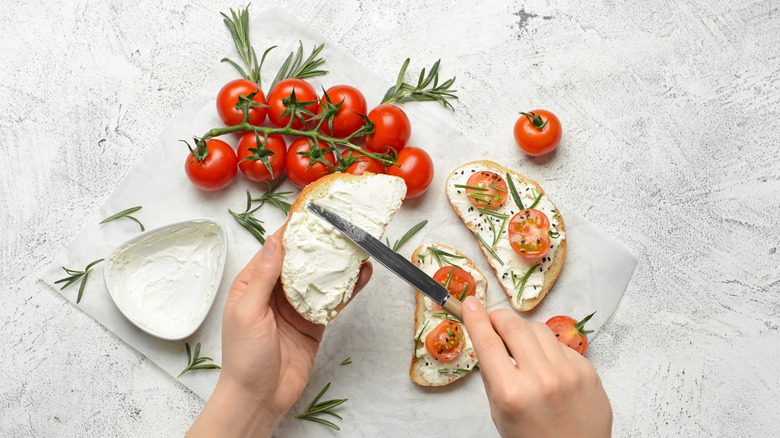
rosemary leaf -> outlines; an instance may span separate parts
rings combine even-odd
[[[323,396],[330,386],[330,381],[317,395],[304,412],[296,416],[296,418],[319,423],[337,430],[341,429],[335,424],[327,420],[314,416],[320,414],[327,414],[342,420],[344,418],[329,410],[344,403],[349,399],[334,399],[318,403],[319,399]]]
[[[509,188],[512,195],[513,199],[520,210],[526,210],[522,203],[521,198],[518,193],[514,183],[511,176],[507,171],[506,176]]]
[[[446,108],[454,110],[448,99],[457,99],[456,90],[450,88],[455,82],[454,77],[440,84],[438,82],[438,72],[440,60],[436,60],[426,77],[424,68],[421,72],[416,86],[403,81],[410,61],[407,57],[400,71],[395,85],[387,91],[381,103],[384,104],[395,102],[400,103],[418,101],[438,101]]]
[[[185,343],[186,350],[188,362],[187,366],[176,378],[180,377],[187,372],[192,370],[209,369],[221,369],[220,365],[212,364],[206,364],[200,365],[206,361],[214,361],[209,357],[199,357],[200,352],[201,348],[201,344],[199,342],[196,346],[193,354],[188,343]]]
[[[542,196],[542,193],[539,193],[537,197],[536,197],[534,201],[528,208],[531,209],[536,207],[540,201]],[[535,189],[533,192],[535,193]]]
[[[431,252],[434,258],[437,262],[440,268],[445,264],[460,267],[447,258],[451,258],[462,259],[466,257],[460,256],[432,247],[426,248]]]
[[[419,359],[416,353],[417,349],[421,342],[421,338],[423,333],[429,322],[427,320],[420,332],[415,341],[413,355],[415,363],[419,360]]]
[[[59,290],[62,290],[81,279],[77,299],[77,304],[80,303],[88,277],[92,267],[98,263],[99,263],[105,260],[101,258],[88,264],[83,271],[79,271],[63,267],[62,268],[69,276],[55,281],[54,284],[65,283]]]
[[[477,233],[478,240],[479,240],[483,247],[489,253],[490,253],[503,267],[504,263],[489,244],[483,239],[481,235]]]
[[[403,244],[415,234],[423,228],[428,222],[427,220],[423,220],[412,227],[398,240],[395,243],[392,247],[392,250],[397,252]]]
[[[348,358],[341,362],[340,365],[341,366],[347,365],[352,363],[351,357],[348,357]]]
[[[521,300],[523,290],[530,276],[534,271],[541,264],[536,264],[529,269],[518,282],[519,286],[515,286],[519,288],[518,289],[517,299],[519,303]],[[513,282],[514,284],[514,274],[512,273]]]
[[[106,218],[102,220],[99,224],[103,224],[122,218],[127,218],[132,220],[139,224],[142,232],[145,231],[144,225],[136,218],[130,215],[142,209],[142,206],[137,206],[135,207],[129,208]]]
[[[293,78],[303,79],[316,76],[325,75],[328,71],[316,69],[323,64],[325,60],[317,57],[322,50],[325,44],[316,45],[307,59],[303,62],[303,49],[302,42],[299,41],[299,46],[296,52],[291,52],[285,60],[273,81],[271,88],[284,79]]]

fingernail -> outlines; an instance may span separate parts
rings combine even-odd
[[[269,257],[273,256],[276,250],[277,245],[277,241],[275,237],[271,236],[267,238],[265,243],[263,247],[263,256],[265,257]]]
[[[480,303],[475,297],[471,296],[469,296],[464,302],[464,304],[469,311],[476,311],[480,308],[481,304]]]

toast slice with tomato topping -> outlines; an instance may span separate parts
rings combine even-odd
[[[416,383],[422,386],[443,386],[453,382],[472,372],[478,362],[470,339],[462,323],[444,312],[438,305],[420,292],[416,290],[416,301],[414,343],[414,352],[410,369],[410,377]],[[421,269],[449,289],[451,294],[462,301],[469,295],[475,295],[485,306],[486,302],[487,279],[471,260],[455,249],[438,243],[430,242],[417,248],[411,256],[412,262]]]
[[[281,280],[285,296],[294,308],[306,319],[314,323],[325,325],[339,314],[352,296],[362,263],[368,258],[368,254],[327,223],[309,211],[307,207],[309,203],[314,202],[336,213],[365,230],[376,238],[380,238],[394,214],[400,207],[406,193],[406,187],[403,179],[389,175],[366,173],[359,175],[335,173],[321,178],[305,187],[293,203],[282,232],[282,261]]]
[[[550,290],[561,271],[566,254],[566,235],[563,217],[538,183],[515,171],[491,161],[475,161],[460,166],[451,172],[446,183],[446,193],[452,207],[465,224],[474,234],[481,248],[506,294],[510,304],[516,311],[529,311],[539,304]]]

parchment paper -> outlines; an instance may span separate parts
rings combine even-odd
[[[423,433],[428,436],[496,436],[480,376],[468,376],[442,389],[421,389],[407,376],[412,355],[414,294],[408,285],[375,263],[374,278],[352,303],[327,328],[307,390],[278,427],[275,436],[313,436],[333,433],[323,426],[294,418],[328,382],[333,382],[326,398],[350,398],[338,411],[345,421],[336,420],[342,429],[341,436],[406,436]],[[201,192],[190,184],[183,170],[187,149],[180,141],[222,125],[215,111],[215,98],[222,84],[237,77],[231,65],[216,63],[213,72],[162,133],[158,145],[142,158],[101,209],[86,221],[86,226],[42,274],[42,280],[59,290],[52,282],[65,276],[60,266],[81,270],[91,261],[108,256],[116,247],[140,231],[136,222],[121,220],[98,226],[100,220],[131,206],[144,206],[136,215],[149,228],[197,217],[211,217],[225,224],[228,235],[228,253],[223,279],[214,305],[201,328],[185,341],[166,342],[141,332],[123,317],[111,300],[103,282],[102,263],[91,273],[82,301],[77,306],[175,377],[186,365],[185,342],[202,344],[202,353],[221,363],[221,316],[227,292],[232,280],[261,245],[233,220],[227,210],[244,211],[246,189],[259,195],[265,188],[240,176],[228,188],[216,193]],[[509,306],[474,238],[448,204],[443,189],[448,172],[466,161],[488,159],[513,167],[535,180],[532,168],[516,168],[513,148],[479,146],[429,111],[435,103],[416,103],[403,106],[412,121],[412,144],[426,149],[435,162],[435,176],[431,187],[423,197],[405,202],[385,234],[393,241],[421,219],[429,219],[429,224],[400,250],[407,256],[420,244],[431,239],[456,248],[472,258],[489,279],[488,309]],[[553,290],[536,310],[522,315],[532,321],[543,321],[558,313],[580,318],[597,310],[588,327],[597,331],[615,309],[633,273],[637,258],[621,244],[585,221],[581,216],[557,203],[567,225],[568,256]],[[307,54],[313,46],[325,42],[323,53],[329,74],[310,81],[317,90],[338,84],[351,84],[364,91],[370,108],[378,104],[390,84],[325,38],[280,8],[255,15],[251,23],[251,38],[258,51],[277,44],[265,62],[264,83],[265,92],[283,58],[302,41]],[[205,370],[187,373],[178,380],[206,400],[210,397],[220,371]],[[283,214],[268,204],[257,214],[271,233],[285,222]],[[438,425],[444,407],[457,410],[460,420],[455,431],[444,432]],[[76,284],[61,293],[75,304],[78,288]],[[540,180],[554,203],[556,194]],[[352,365],[338,366],[346,357],[352,357]],[[222,138],[236,146],[236,136]],[[297,190],[287,182],[282,189]]]

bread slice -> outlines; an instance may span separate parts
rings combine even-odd
[[[402,179],[394,176],[366,173],[358,176],[344,173],[335,173],[321,178],[305,187],[292,205],[287,222],[283,225],[282,238],[283,257],[281,279],[285,295],[294,308],[306,319],[317,324],[326,324],[338,315],[352,295],[358,276],[361,264],[368,258],[368,254],[327,223],[309,211],[306,206],[313,201],[336,213],[360,227],[375,237],[380,238],[395,212],[399,209],[406,193],[406,186]]]
[[[428,333],[447,318],[441,309],[431,300],[420,292],[416,291],[415,329],[414,334],[415,350],[410,369],[410,377],[416,383],[422,386],[444,386],[469,374],[477,362],[470,339],[466,332],[466,343],[462,352],[453,362],[442,362],[430,356],[425,347],[425,339]],[[448,266],[446,260],[469,272],[475,279],[475,296],[486,306],[487,279],[471,260],[458,251],[450,247],[437,243],[430,242],[418,247],[411,256],[412,262],[429,275],[433,276],[441,266]],[[440,267],[431,247],[456,256],[444,258]]]
[[[482,238],[478,243],[506,294],[510,304],[516,311],[529,311],[539,304],[550,290],[561,271],[566,254],[566,237],[564,220],[553,203],[548,199],[546,193],[538,183],[512,170],[491,161],[475,161],[460,166],[451,173],[446,182],[446,193],[452,207],[471,231]],[[502,227],[502,219],[483,214],[469,200],[464,189],[455,186],[466,185],[468,179],[474,172],[492,171],[505,180],[507,173],[511,176],[525,208],[533,204],[537,196],[541,194],[540,202],[535,208],[545,213],[550,221],[552,231],[557,231],[559,236],[551,239],[551,248],[546,256],[529,261],[515,253],[509,245],[507,227]],[[508,215],[509,219],[520,211],[510,194],[505,203],[494,211]],[[502,229],[496,243],[492,250],[498,257],[494,256],[485,244],[492,245],[498,229]],[[529,275],[521,291],[522,277]],[[488,225],[489,220],[493,221],[495,232]],[[538,264],[535,269],[530,269]]]

